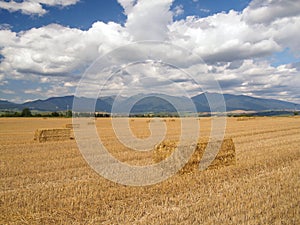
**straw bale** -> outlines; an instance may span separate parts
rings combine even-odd
[[[227,166],[236,164],[236,160],[235,147],[233,140],[231,138],[227,138],[222,141],[220,150],[217,155],[207,169],[216,169]],[[199,170],[199,165],[204,153],[208,143],[208,138],[202,139],[198,141],[196,148],[193,154],[186,165],[178,172],[182,173],[190,173]],[[153,161],[157,163],[165,159],[171,155],[173,151],[177,148],[178,142],[170,140],[166,140],[156,146],[155,147],[153,157]],[[211,141],[211,144],[217,144],[218,141],[214,140],[216,141]],[[185,153],[181,153],[178,155],[182,155]]]
[[[80,128],[80,124],[66,124],[65,127],[68,128],[72,129],[76,128]]]
[[[39,142],[55,141],[59,141],[70,140],[71,138],[71,129],[67,128],[43,128],[41,129],[37,129],[35,132],[34,136],[34,140],[38,141]]]
[[[246,121],[255,119],[255,117],[239,117],[238,116],[237,121]]]

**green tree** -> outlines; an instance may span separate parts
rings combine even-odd
[[[21,116],[24,117],[31,117],[32,115],[32,114],[29,108],[24,108],[22,111]]]
[[[70,118],[71,116],[72,118],[72,111],[70,110],[69,109],[66,113],[66,117]]]
[[[60,116],[58,112],[52,112],[51,115],[53,117],[59,117]]]

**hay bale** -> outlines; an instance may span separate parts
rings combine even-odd
[[[216,169],[227,166],[236,164],[236,160],[235,147],[232,138],[227,138],[222,141],[220,150],[215,158],[212,162],[207,169]],[[189,173],[194,172],[199,170],[199,164],[202,158],[208,143],[208,139],[203,139],[198,142],[196,148],[193,154],[186,165],[178,173]],[[173,151],[177,148],[178,142],[170,140],[166,140],[156,146],[155,147],[153,157],[153,161],[157,163],[165,159],[171,155]],[[212,145],[218,142],[216,141],[211,141]]]
[[[67,128],[44,128],[42,129],[37,129],[35,132],[34,136],[34,140],[38,141],[39,142],[55,141],[59,141],[70,140],[71,138],[71,129]]]
[[[76,128],[80,128],[80,124],[66,124],[65,127],[68,128],[72,129]]]
[[[255,119],[255,117],[241,117],[237,118],[237,121],[246,121]]]

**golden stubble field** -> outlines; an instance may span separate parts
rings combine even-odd
[[[273,117],[244,120],[229,117],[225,136],[233,138],[236,148],[237,164],[217,170],[209,170],[192,174],[176,175],[162,183],[145,187],[130,187],[114,183],[101,177],[89,167],[82,157],[77,147],[75,140],[39,143],[33,141],[34,131],[38,128],[59,128],[72,121],[70,119],[14,118],[0,118],[0,224],[300,224],[300,117]],[[121,145],[113,134],[110,124],[110,119],[97,119],[96,123],[101,139],[114,156],[127,163],[136,165],[151,164],[151,152],[143,153],[137,153]],[[133,118],[130,122],[133,132],[137,137],[144,138],[150,135],[147,119]],[[166,137],[175,139],[179,137],[179,119],[166,119],[168,129]],[[202,136],[208,135],[210,128],[210,119],[201,119],[194,122],[200,122]]]

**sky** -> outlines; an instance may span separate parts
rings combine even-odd
[[[265,98],[271,98],[300,103],[300,41],[300,7],[299,0],[151,0],[15,0],[0,0],[0,99],[18,103],[51,97],[77,94],[81,96],[110,95],[132,95],[140,93],[158,92],[173,95],[181,95],[194,96],[204,91],[219,92]]]

